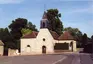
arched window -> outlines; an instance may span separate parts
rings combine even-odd
[[[31,52],[31,48],[30,45],[27,45],[26,50],[26,52]]]

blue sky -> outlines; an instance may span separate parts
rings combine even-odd
[[[8,26],[11,22],[13,20],[20,17],[28,19],[30,21],[37,26],[38,30],[40,26],[40,21],[42,17],[44,10],[44,4],[46,4],[46,8],[45,8],[46,10],[51,8],[55,8],[53,9],[57,8],[62,15],[62,17],[60,18],[63,23],[64,27],[68,27],[70,26],[74,28],[79,28],[83,33],[87,33],[89,37],[92,35],[93,35],[93,0],[77,0],[79,1],[75,0],[0,0],[0,28],[4,28]]]

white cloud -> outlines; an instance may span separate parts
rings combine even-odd
[[[24,1],[25,0],[0,0],[0,4],[9,4],[20,3]]]

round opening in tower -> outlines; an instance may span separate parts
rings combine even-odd
[[[43,41],[45,41],[45,38],[43,38]]]

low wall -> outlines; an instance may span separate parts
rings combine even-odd
[[[8,56],[12,56],[19,55],[18,50],[19,49],[10,49],[9,47],[8,52]]]

